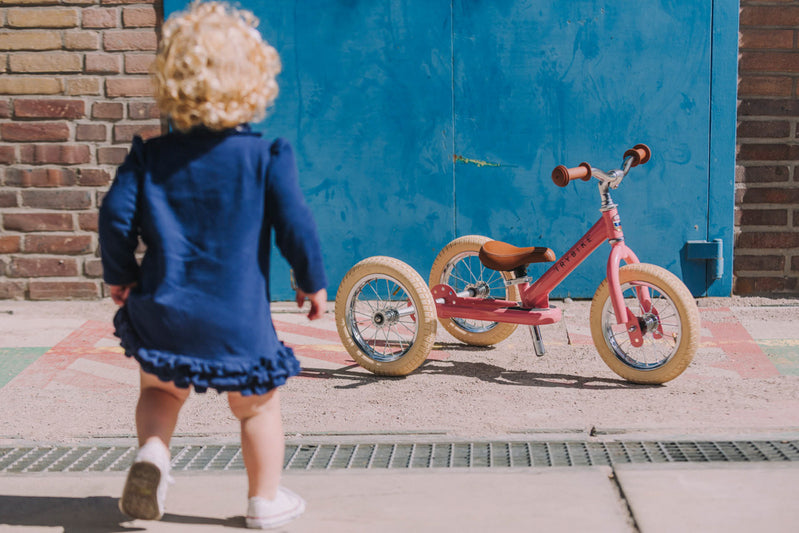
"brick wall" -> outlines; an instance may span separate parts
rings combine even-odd
[[[736,182],[736,236],[734,266],[736,294],[799,293],[799,0],[767,1],[741,0],[737,177]]]
[[[103,295],[97,238],[97,208],[116,168],[126,155],[133,134],[150,136],[160,134],[161,122],[151,98],[147,72],[154,55],[162,12],[161,0],[0,0],[0,201],[0,299],[94,299]]]
[[[159,133],[162,126],[149,94],[149,82],[146,73],[154,53],[162,10],[162,0],[0,0],[0,257],[0,298],[31,299],[96,298],[104,294],[97,250],[96,209],[134,133],[148,137]],[[736,186],[735,294],[799,293],[799,9],[799,0],[741,0],[739,88],[738,164]]]

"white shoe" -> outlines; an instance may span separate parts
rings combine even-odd
[[[246,527],[254,529],[270,529],[285,524],[298,517],[304,512],[306,505],[305,501],[297,494],[283,487],[279,487],[274,501],[259,497],[253,497],[249,499],[246,520]]]
[[[136,519],[151,520],[158,520],[163,516],[167,489],[167,484],[172,481],[169,475],[170,467],[170,453],[167,447],[158,441],[151,441],[140,448],[129,471],[121,499],[119,501],[119,509],[128,516]]]

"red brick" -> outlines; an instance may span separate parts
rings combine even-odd
[[[91,31],[73,31],[71,32],[65,32],[63,36],[65,49],[74,51],[81,50],[99,50],[99,33]]]
[[[97,149],[97,160],[99,164],[112,165],[118,165],[122,163],[127,155],[128,151],[128,147],[101,147]]]
[[[791,271],[795,271],[795,272],[799,271],[799,256],[793,256],[791,262]]]
[[[13,122],[0,125],[0,134],[5,142],[11,142],[56,141],[68,141],[70,132],[68,125],[64,122],[53,123],[37,122],[25,123]]]
[[[80,210],[84,210],[91,207],[91,198],[90,191],[61,189],[62,190],[23,190],[21,194],[23,206],[41,209]]]
[[[121,97],[151,97],[154,92],[150,77],[113,77],[105,80],[106,92],[106,96],[110,98]]]
[[[84,273],[87,277],[94,278],[98,278],[102,277],[103,273],[103,269],[101,260],[97,259],[87,260],[84,264]]]
[[[65,79],[66,87],[65,93],[69,95],[100,95],[101,91],[101,78],[97,77],[84,76]]]
[[[100,5],[110,5],[131,4],[153,4],[157,2],[157,0],[100,0]]]
[[[0,190],[0,208],[17,207],[17,201],[16,192],[4,190]]]
[[[787,6],[742,6],[740,13],[740,25],[742,28],[746,26],[761,26],[792,27],[799,26],[799,7]]]
[[[95,212],[80,213],[78,216],[78,223],[81,230],[97,232],[98,230],[98,214],[95,210]]]
[[[10,116],[10,105],[8,100],[1,100],[0,103],[0,118],[9,118]]]
[[[783,144],[742,144],[739,149],[738,158],[739,161],[765,161],[794,160],[799,159],[799,145]]]
[[[799,72],[799,55],[795,52],[750,52],[741,52],[739,63],[739,70],[741,73],[752,72],[774,72],[795,73]]]
[[[133,31],[129,30],[112,30],[104,33],[103,38],[104,49],[107,51],[155,51],[157,48],[157,37],[154,30]]]
[[[116,55],[99,53],[90,53],[85,55],[85,65],[84,72],[91,73],[97,74],[102,73],[121,73],[121,65],[120,56]]]
[[[799,116],[799,100],[779,99],[770,99],[761,98],[757,99],[742,99],[738,108],[738,116],[774,116],[782,119],[793,116],[795,117]]]
[[[735,272],[744,271],[769,271],[782,272],[785,265],[785,257],[776,255],[735,255],[734,268]]]
[[[788,220],[788,213],[787,209],[742,209],[741,216],[740,225],[745,226],[787,226]]]
[[[23,237],[23,248],[26,253],[59,254],[84,254],[92,251],[92,237],[89,235],[47,235],[31,234]]]
[[[87,187],[103,187],[109,185],[111,181],[111,177],[110,173],[101,169],[83,168],[77,170],[78,181],[79,185]]]
[[[68,169],[56,168],[39,168],[26,170],[14,168],[7,170],[6,185],[21,187],[56,187],[71,186],[76,183],[76,177],[75,172]]]
[[[746,98],[762,96],[789,97],[793,95],[793,78],[788,76],[759,76],[743,75],[739,78],[738,91],[739,98]]]
[[[14,114],[16,118],[58,118],[75,119],[85,117],[85,103],[81,100],[47,99],[16,99],[14,102]]]
[[[11,260],[8,270],[8,277],[16,278],[39,277],[50,277],[73,276],[78,275],[78,268],[76,260],[71,258],[39,257],[16,257]]]
[[[89,300],[98,299],[101,294],[100,287],[97,282],[87,281],[54,281],[50,282],[40,281],[31,281],[29,284],[29,298],[32,300]]]
[[[799,188],[781,188],[760,187],[756,188],[748,188],[743,198],[743,203],[748,204],[795,204],[799,203]]]
[[[130,54],[125,54],[125,74],[148,74],[153,64],[155,58],[155,54],[128,53]]]
[[[17,158],[16,153],[15,147],[11,146],[0,146],[0,164],[11,164],[15,163]]]
[[[742,295],[772,295],[775,293],[781,293],[794,291],[796,287],[796,280],[788,277],[770,277],[744,278],[740,277],[735,281],[734,293]]]
[[[793,49],[794,35],[793,29],[779,29],[763,30],[747,29],[741,32],[740,45],[740,49],[744,50],[747,49]]]
[[[132,102],[128,104],[128,115],[130,119],[138,120],[143,119],[160,119],[160,112],[156,103],[152,102]]]
[[[85,145],[24,145],[20,147],[20,162],[27,164],[63,164],[67,165],[76,164],[89,163],[91,158],[89,146]]]
[[[742,182],[751,183],[760,183],[785,182],[789,181],[790,171],[789,167],[782,165],[776,165],[772,166],[760,166],[744,167],[743,178]]]
[[[0,253],[6,254],[19,252],[21,249],[21,237],[17,235],[0,235]]]
[[[25,283],[18,281],[0,281],[0,299],[9,300],[22,300],[25,296]]]
[[[789,137],[791,128],[790,122],[786,121],[748,121],[739,123],[737,130],[737,135],[740,143],[741,138],[778,138]]]
[[[76,141],[105,141],[107,138],[107,129],[105,124],[90,123],[92,124],[80,124],[76,125]]]
[[[152,6],[131,6],[129,7],[123,7],[122,18],[124,27],[155,27],[157,22],[157,17],[155,8]]]
[[[116,120],[124,118],[124,104],[117,102],[96,102],[92,108],[92,117],[98,119]]]
[[[102,28],[113,28],[117,27],[119,15],[119,11],[114,8],[91,8],[82,9],[82,28],[93,28],[97,29]]]
[[[748,231],[744,230],[739,234],[736,243],[737,250],[748,249],[776,249],[795,248],[799,247],[799,232],[792,232],[788,231],[778,232]]]
[[[81,72],[82,60],[81,54],[57,51],[53,52],[43,52],[17,53],[9,55],[9,68],[11,72],[30,73],[66,73]]]
[[[145,139],[147,139],[161,135],[161,127],[160,122],[156,124],[118,124],[114,126],[114,142],[118,143],[123,142],[129,142],[133,140],[134,135],[138,135]]]
[[[26,213],[6,213],[3,217],[3,225],[6,230],[25,232],[52,231],[69,231],[74,230],[73,218],[71,214],[65,213]]]

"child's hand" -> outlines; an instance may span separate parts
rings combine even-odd
[[[325,312],[327,300],[327,293],[326,289],[322,289],[312,294],[308,294],[297,288],[296,293],[296,300],[298,307],[302,308],[303,305],[306,298],[310,301],[311,307],[307,316],[309,320],[313,320],[321,318]]]
[[[110,295],[114,303],[121,306],[125,305],[127,299],[130,293],[131,288],[137,284],[135,283],[125,285],[108,285],[109,289]]]

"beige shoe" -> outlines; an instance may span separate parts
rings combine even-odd
[[[170,465],[170,454],[168,449],[158,441],[150,441],[139,449],[133,464],[129,471],[121,499],[119,501],[119,509],[126,515],[132,518],[147,520],[158,520],[163,516],[168,482],[172,482],[169,475]]]
[[[302,498],[293,492],[283,487],[279,487],[274,501],[259,497],[253,497],[249,499],[246,520],[246,527],[254,529],[270,529],[287,523],[301,515],[305,511],[306,503]]]

